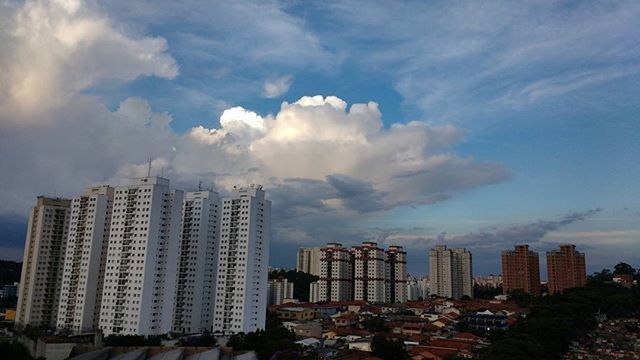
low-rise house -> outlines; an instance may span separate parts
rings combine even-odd
[[[371,344],[372,338],[361,338],[350,341],[347,342],[347,348],[350,350],[356,350],[360,351],[371,352]]]
[[[469,329],[486,332],[497,329],[506,330],[509,326],[509,317],[503,312],[499,311],[495,313],[488,310],[485,311],[468,313],[464,315],[463,320],[466,322]]]
[[[429,333],[429,329],[431,324],[423,322],[422,323],[406,322],[402,324],[401,333],[401,334],[408,335],[422,335],[427,334]]]
[[[303,346],[304,347],[312,347],[316,348],[320,346],[321,342],[321,341],[315,338],[307,338],[300,340],[295,342],[295,343]]]
[[[323,338],[322,328],[321,324],[316,321],[311,321],[309,322],[283,322],[283,326],[294,333],[296,336],[306,338],[312,337],[315,338]]]
[[[276,315],[281,319],[298,320],[302,321],[303,320],[311,320],[315,319],[315,314],[316,314],[315,310],[311,308],[299,307],[281,307],[276,310]]]
[[[357,324],[358,320],[358,316],[355,314],[350,313],[346,313],[346,314],[337,315],[332,317],[333,322],[336,327],[351,327]]]

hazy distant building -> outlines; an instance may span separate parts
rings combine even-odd
[[[320,259],[322,254],[321,247],[313,247],[309,248],[301,248],[298,250],[296,267],[296,271],[308,273],[316,276],[320,276]]]
[[[474,277],[474,284],[480,286],[485,287],[496,288],[502,285],[502,275],[497,275],[491,274],[487,276],[478,276]]]
[[[418,279],[418,284],[420,296],[421,296],[425,299],[430,295],[430,291],[431,285],[430,280],[428,276],[425,276]]]
[[[269,255],[271,202],[265,199],[265,193],[260,185],[252,185],[245,188],[236,188],[229,197],[224,198],[222,203],[221,226],[217,276],[217,287],[214,314],[213,331],[227,334],[246,333],[253,332],[265,328],[268,287],[268,267]]]
[[[0,298],[7,298],[16,297],[18,296],[19,282],[15,282],[12,284],[7,284],[3,285],[0,289]]]
[[[446,245],[438,245],[429,252],[429,276],[431,285],[430,292],[440,297],[444,297],[457,299],[466,296],[473,297],[472,257],[471,253],[463,248],[453,249],[447,249]]]
[[[279,305],[284,303],[286,299],[293,299],[294,284],[283,278],[277,279],[269,280],[268,285],[268,305]]]
[[[406,253],[401,246],[390,246],[386,252],[385,299],[386,303],[405,303],[408,297],[407,290],[407,262]]]
[[[548,282],[547,284],[549,293],[553,294],[557,293],[561,293],[566,289],[580,287],[584,287],[586,283],[586,276],[585,255],[575,250],[575,245],[561,245],[559,250],[547,252],[547,264]]]
[[[416,278],[409,276],[408,275],[406,284],[407,298],[408,301],[414,301],[418,300],[418,298],[422,297],[421,291]]]
[[[310,285],[309,302],[314,303],[319,302],[320,300],[319,286],[319,282],[311,282]]]
[[[503,292],[506,294],[514,290],[520,290],[535,295],[540,293],[541,285],[540,285],[539,262],[538,253],[529,250],[529,245],[516,245],[514,250],[504,251],[502,253]]]
[[[350,251],[339,243],[328,243],[327,246],[321,249],[322,253],[320,264],[320,278],[318,282],[318,301],[339,301],[352,300],[353,296],[352,289],[353,280],[351,255]]]
[[[58,311],[57,328],[70,330],[74,333],[79,333],[93,331],[98,327],[106,262],[105,263],[111,222],[114,193],[114,188],[107,186],[88,187],[84,193],[72,200],[67,244],[64,259],[61,290]]]
[[[172,327],[173,332],[189,334],[210,331],[213,324],[213,318],[215,302],[217,271],[221,204],[217,193],[210,191],[186,192],[183,203],[177,278],[175,292],[174,315]]]
[[[112,218],[108,244],[99,326],[105,335],[115,334],[130,335],[156,335],[169,333],[172,328],[176,280],[178,269],[178,256],[180,248],[180,238],[183,197],[183,191],[170,189],[168,179],[153,176],[140,179],[135,184],[116,187],[114,193]]]
[[[66,199],[39,196],[35,206],[31,209],[28,224],[23,260],[17,307],[16,323],[21,325],[46,326],[56,326],[62,277],[63,260],[66,248],[69,222],[69,216],[71,201]]]
[[[370,302],[385,302],[385,288],[386,258],[384,249],[378,247],[376,242],[363,242],[361,246],[356,246],[351,249],[353,257],[354,277],[353,281],[354,285],[354,300],[362,300]]]

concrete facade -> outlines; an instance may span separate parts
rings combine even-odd
[[[63,258],[65,253],[68,233],[71,201],[67,199],[39,196],[35,206],[31,209],[28,224],[18,296],[16,323],[21,325],[44,326],[55,326],[57,322],[58,309],[62,279]]]
[[[269,255],[271,202],[265,199],[265,194],[261,186],[254,185],[244,188],[235,188],[230,197],[223,198],[222,205],[221,226],[217,276],[217,287],[214,313],[213,332],[231,334],[242,332],[246,333],[264,329],[266,320],[268,267]]]

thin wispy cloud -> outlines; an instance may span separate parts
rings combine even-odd
[[[288,75],[273,79],[266,80],[263,86],[263,96],[267,98],[276,98],[281,96],[286,93],[289,89],[293,82],[293,77]]]

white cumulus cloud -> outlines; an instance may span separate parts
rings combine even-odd
[[[269,79],[264,82],[263,89],[263,96],[267,98],[275,98],[279,97],[284,94],[288,91],[293,82],[293,78],[290,76],[284,76],[274,79]]]
[[[167,52],[167,42],[161,38],[129,36],[94,6],[79,0],[27,1],[21,7],[10,1],[0,5],[0,94],[0,105],[6,112],[11,111],[14,115],[3,119],[16,121],[45,120],[44,116],[32,116],[34,111],[40,115],[50,108],[64,104],[80,91],[93,85],[101,79],[131,80],[142,75],[151,75],[171,79],[178,75],[178,67],[175,61]]]

